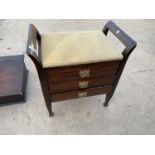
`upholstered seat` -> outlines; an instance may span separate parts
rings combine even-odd
[[[98,31],[82,31],[78,32],[55,32],[47,34],[42,34],[41,37],[41,59],[43,68],[72,65],[83,64],[96,62],[100,62],[114,60],[119,60],[123,59],[123,57],[121,53],[117,52],[117,51],[112,44],[108,39],[102,32]]]

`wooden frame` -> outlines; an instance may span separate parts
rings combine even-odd
[[[53,116],[54,115],[52,111],[51,99],[48,86],[46,75],[46,73],[41,64],[41,36],[39,32],[34,25],[30,24],[29,27],[28,38],[26,50],[27,55],[31,58],[35,65],[37,70],[41,85],[46,105],[47,108],[49,113],[49,116]],[[39,50],[38,52],[39,54],[38,57],[34,51],[33,53],[29,47],[31,44],[32,43],[34,44],[34,48],[36,48],[36,41],[38,41],[39,45]]]
[[[43,68],[41,62],[41,36],[39,32],[34,25],[30,24],[29,27],[28,39],[27,44],[26,52],[29,57],[31,58],[35,65],[38,73],[42,89],[43,94],[45,99],[46,105],[47,108],[50,116],[53,116],[52,107],[52,100],[50,90],[48,83],[46,68]],[[120,61],[119,67],[117,71],[115,79],[110,92],[108,90],[107,92],[105,101],[104,106],[108,106],[108,104],[110,100],[113,95],[124,68],[129,56],[136,46],[137,45],[135,41],[131,38],[122,30],[116,25],[111,21],[109,21],[105,26],[103,30],[103,32],[106,36],[110,30],[125,46],[125,48],[123,52],[122,51],[123,57],[123,59],[124,60]],[[38,54],[37,56],[36,52],[37,42],[38,44]]]
[[[114,93],[120,78],[124,68],[129,56],[134,49],[136,48],[137,44],[134,40],[130,37],[114,23],[111,21],[109,21],[105,26],[103,30],[103,32],[106,36],[107,35],[109,30],[110,31],[125,45],[125,48],[122,53],[123,55],[123,59],[120,64],[116,77],[115,81],[113,85],[113,89],[112,89],[111,93],[106,94],[106,98],[105,101],[104,106],[108,106],[108,104],[110,100]]]

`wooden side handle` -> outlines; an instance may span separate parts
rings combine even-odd
[[[125,46],[125,48],[122,54],[124,55],[122,56],[129,56],[133,50],[134,50],[137,45],[137,43],[128,35],[113,22],[112,21],[108,21],[103,30],[103,32],[106,36],[108,33],[108,31],[110,31],[122,42]]]
[[[38,63],[42,62],[40,60],[40,49],[41,37],[39,32],[33,24],[30,24],[29,27],[28,37],[26,51],[27,55],[31,57],[31,58],[33,57]],[[38,55],[37,53],[38,51]]]

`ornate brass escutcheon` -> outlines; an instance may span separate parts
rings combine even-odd
[[[88,88],[89,81],[80,81],[79,84],[79,88]]]
[[[88,77],[90,76],[90,70],[88,69],[83,69],[85,70],[81,70],[80,69],[79,74],[81,78]]]
[[[79,99],[81,97],[87,97],[87,92],[81,92],[79,93],[78,94]]]

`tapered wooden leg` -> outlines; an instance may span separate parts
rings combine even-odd
[[[51,101],[46,101],[46,106],[48,110],[49,114],[50,117],[54,116],[54,113],[52,111],[52,105]]]
[[[51,96],[48,88],[48,84],[46,76],[46,73],[42,67],[39,62],[35,61],[37,60],[35,59],[31,56],[30,56],[34,63],[35,63],[38,73],[42,89],[42,90],[44,97],[47,109],[49,113],[50,118],[52,116],[54,116],[54,113],[52,111],[52,105]]]
[[[50,103],[50,105],[49,116],[52,117],[54,116],[54,114],[52,110],[52,103]]]
[[[109,105],[108,104],[110,100],[112,97],[112,93],[108,93],[110,94],[106,94],[106,98],[104,104],[103,104],[105,107]]]

